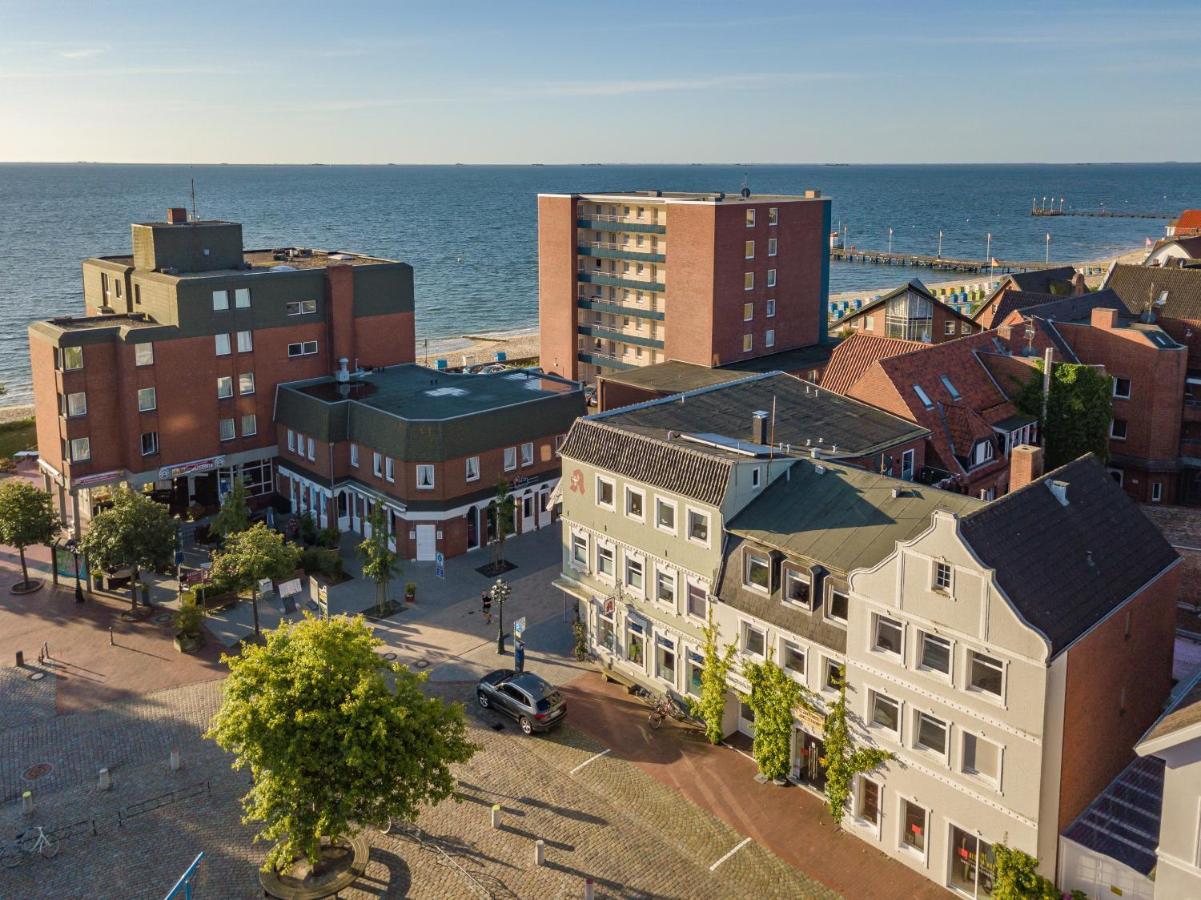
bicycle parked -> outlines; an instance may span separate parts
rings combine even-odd
[[[669,717],[681,722],[690,723],[692,718],[681,708],[676,700],[668,695],[664,695],[657,698],[654,702],[648,718],[648,723],[652,729],[658,729],[665,719]]]
[[[18,834],[14,844],[0,847],[0,860],[6,868],[12,868],[20,864],[24,854],[32,855],[39,854],[45,858],[53,858],[58,852],[58,845],[49,838],[41,826],[36,826]]]

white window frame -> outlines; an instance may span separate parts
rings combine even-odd
[[[1150,502],[1157,503],[1162,502],[1163,490],[1163,483],[1157,481],[1151,483],[1151,489]]]
[[[219,376],[217,379],[217,399],[228,399],[234,397],[233,380],[232,376]],[[223,391],[223,387],[228,389]]]
[[[241,436],[246,437],[255,436],[257,433],[257,417],[255,413],[242,414],[240,424],[242,429]],[[251,427],[247,430],[247,421],[248,419]]]
[[[226,289],[212,290],[212,311],[225,311],[229,309],[229,291]]]
[[[435,490],[435,466],[432,464],[416,464],[415,469],[415,488],[418,490]],[[423,479],[422,476],[423,470],[427,471],[429,476],[427,485],[422,483]]]
[[[708,547],[711,545],[712,537],[712,518],[709,512],[700,509],[689,505],[686,508],[686,538],[688,542],[701,546]],[[694,513],[705,521],[705,532],[706,536],[704,540],[692,536],[691,518]]]
[[[623,510],[626,517],[631,519],[640,523],[645,523],[647,501],[646,496],[646,491],[642,489],[633,487],[627,484],[624,488],[623,493]],[[630,507],[632,496],[637,496],[640,501],[641,513],[632,513]]]
[[[742,583],[744,588],[764,596],[769,596],[772,588],[771,581],[771,557],[769,552],[756,549],[745,545],[742,554]],[[766,571],[768,584],[765,586],[756,585],[751,579],[750,575],[752,564],[756,560],[760,560]]]
[[[255,382],[254,371],[249,372],[239,373],[238,378],[238,388],[239,396],[247,396],[255,394]]]
[[[236,344],[238,353],[248,353],[253,352],[253,333],[249,330],[240,330],[236,332]]]
[[[773,288],[777,286],[777,271],[774,267],[767,270],[766,285],[769,288]]]
[[[806,647],[797,641],[791,640],[781,635],[777,639],[777,651],[780,669],[804,686],[808,671],[808,652]],[[801,657],[803,671],[799,672],[786,665],[787,656],[786,652],[789,648],[794,649]]]
[[[385,457],[385,465],[384,476],[386,481],[391,482],[395,482],[395,460],[390,457]]]
[[[753,239],[745,241],[744,252],[744,259],[751,260],[755,258],[755,242]]]
[[[769,237],[768,242],[768,257],[776,257],[778,254],[778,239],[775,237]]]
[[[358,468],[359,466],[359,444],[351,442],[349,446],[349,462],[351,467]]]
[[[535,460],[534,447],[533,442],[523,442],[520,446],[520,451],[521,467],[533,466]]]
[[[306,437],[307,445],[307,459],[311,461],[315,461],[315,440],[311,437]]]
[[[958,771],[968,778],[1000,791],[1002,780],[1004,764],[1004,745],[985,737],[980,733],[972,729],[960,728]],[[995,777],[975,771],[968,771],[965,760],[967,740],[969,736],[975,740],[978,748],[981,741],[996,747],[997,771]]]
[[[917,671],[925,673],[949,684],[953,681],[954,669],[954,662],[957,648],[956,643],[953,639],[928,631],[917,629],[916,648],[914,667]],[[948,672],[943,672],[925,665],[924,660],[923,643],[927,638],[946,644]]]
[[[678,530],[678,502],[668,499],[659,495],[655,495],[654,500],[654,523],[656,530],[672,535],[676,535]],[[661,507],[670,508],[672,515],[671,517],[672,523],[670,527],[663,525],[660,520],[659,512]]]
[[[625,548],[622,553],[622,583],[627,590],[636,597],[645,599],[646,595],[647,567],[645,555]],[[635,566],[640,577],[641,585],[637,587],[630,582],[631,566]]]
[[[904,727],[904,706],[903,701],[875,688],[869,688],[867,693],[864,723],[871,732],[888,735],[890,740],[899,745],[902,743],[901,737]],[[891,729],[875,720],[876,700],[879,698],[896,706],[896,727]]]
[[[930,397],[921,386],[917,384],[913,384],[912,389],[922,403],[925,409],[929,409],[933,408],[933,403]]]
[[[1113,418],[1110,423],[1109,438],[1116,441],[1126,441],[1128,434],[1128,420]],[[1120,421],[1124,424],[1124,433],[1120,435],[1116,434],[1114,428],[1115,424]]]
[[[744,272],[744,291],[753,291],[755,286],[754,272]]]
[[[949,756],[951,744],[951,725],[949,720],[917,707],[914,707],[910,719],[911,725],[910,746],[915,752],[939,759],[945,764],[949,765]],[[923,717],[941,725],[944,733],[944,746],[941,752],[920,743],[919,737]]]
[[[296,446],[296,432],[290,428],[286,430],[287,440],[287,447],[290,452],[295,452]],[[352,459],[353,455],[354,445],[352,445]]]
[[[743,334],[743,343],[742,352],[753,352],[753,334]]]
[[[879,840],[884,817],[883,808],[883,796],[884,790],[882,781],[876,778],[871,778],[861,773],[856,776],[853,791],[851,819],[857,828]],[[874,823],[862,817],[860,812],[864,783],[871,783],[876,789],[877,796],[876,819]]]
[[[85,462],[91,460],[90,447],[90,436],[83,436],[81,437],[69,439],[68,443],[70,462]],[[77,454],[76,450],[81,441],[84,449],[83,454]]]
[[[465,482],[471,482],[478,481],[480,477],[480,456],[466,457],[465,464]]]
[[[1000,657],[969,647],[964,647],[964,690],[974,695],[1000,705],[1004,705],[1007,692],[1007,677],[1008,661]],[[1000,693],[996,694],[983,688],[978,687],[972,683],[972,665],[975,657],[982,657],[994,661],[999,665],[1001,678]],[[988,662],[983,664],[989,666]]]
[[[775,346],[775,329],[767,329],[765,333],[765,348],[771,348]]]
[[[905,634],[906,630],[904,621],[880,612],[873,612],[870,619],[871,625],[869,652],[891,657],[900,665],[904,665]],[[899,632],[898,649],[894,651],[881,646],[879,642],[879,627],[882,620],[896,626]]]
[[[746,211],[746,227],[751,228],[755,226],[756,222],[756,208],[748,208]]]
[[[709,592],[707,587],[697,579],[685,576],[684,580],[685,586],[683,591],[684,597],[684,613],[686,617],[694,621],[707,622],[709,613]],[[693,589],[699,590],[702,596],[704,607],[704,616],[698,616],[692,612],[689,602]]]
[[[617,573],[617,562],[618,556],[615,543],[606,540],[602,540],[598,537],[593,543],[593,572],[596,579],[611,585],[615,584]],[[602,557],[606,554],[611,563],[611,572],[605,572],[601,562]]]
[[[215,356],[221,356],[230,355],[231,349],[230,337],[229,333],[219,333],[214,336],[214,340]]]
[[[656,603],[669,607],[673,611],[678,610],[679,596],[679,584],[680,580],[675,570],[666,566],[656,564],[654,567],[653,598]],[[670,582],[672,596],[670,600],[665,599],[661,596],[660,587],[660,580],[661,576]]]
[[[383,475],[383,455],[377,451],[373,451],[372,462],[372,471],[374,476],[381,479]]]
[[[773,226],[778,224],[778,207],[768,207],[768,225]]]
[[[161,452],[159,434],[157,431],[141,432],[140,443],[142,456],[149,456],[156,455]],[[150,450],[146,450],[146,444],[145,437],[150,434],[154,435],[153,446]]]
[[[514,446],[504,448],[503,453],[503,468],[505,472],[517,470],[517,448]]]
[[[788,607],[813,611],[813,579],[811,573],[804,572],[798,567],[787,562],[783,565],[781,600]],[[790,598],[788,588],[790,577],[805,583],[808,589],[809,600],[807,604],[802,604]]]
[[[955,576],[955,568],[953,564],[943,559],[931,559],[930,578],[931,589],[937,593],[953,596],[954,592]],[[949,579],[947,585],[943,586],[939,584],[940,571],[940,567],[945,567],[948,573]]]
[[[846,625],[849,619],[850,599],[849,589],[837,589],[831,585],[828,590],[828,596],[824,597],[822,606],[823,610],[823,616],[826,620]],[[847,614],[846,618],[840,618],[831,612],[835,593],[847,597]]]
[[[288,358],[300,358],[305,356],[316,355],[319,351],[319,344],[317,340],[309,340],[307,341],[293,342],[288,344],[287,351]]]
[[[219,442],[227,442],[236,439],[236,420],[231,417],[219,419]],[[229,423],[228,431],[228,435],[226,435],[225,423]]]
[[[234,292],[235,302],[235,308],[241,308],[245,309],[251,307],[251,293],[249,288],[235,288]]]
[[[139,388],[137,392],[138,409],[139,413],[150,412],[157,410],[157,395],[156,388],[152,386],[151,387]],[[148,407],[143,405],[143,395],[148,391],[149,403]]]
[[[930,828],[931,812],[929,806],[910,797],[898,794],[897,809],[898,833],[897,832],[898,849],[912,858],[920,859],[924,865],[928,862],[931,842]],[[905,807],[907,803],[922,809],[924,813],[922,829],[923,838],[921,851],[905,842],[904,834],[906,827]]]
[[[154,364],[154,345],[150,342],[135,343],[135,367],[149,366]]]
[[[748,301],[743,304],[743,321],[748,322],[753,321],[754,313],[754,305],[753,301]]]
[[[1112,397],[1115,399],[1130,399],[1132,390],[1132,379],[1114,375],[1112,378]],[[1126,393],[1119,393],[1118,386],[1119,380],[1126,382]]]
[[[288,316],[316,314],[317,308],[316,300],[312,299],[289,301],[284,305]]]
[[[64,395],[64,415],[69,418],[83,417],[87,415],[87,396],[86,391],[80,391],[78,392],[72,392]],[[82,398],[81,403],[81,407],[74,411],[72,409],[72,398]]]
[[[656,678],[674,687],[676,686],[679,669],[680,653],[680,641],[673,636],[661,633],[656,630],[653,643],[654,649],[654,656],[653,671]],[[672,655],[673,665],[670,679],[666,677],[660,672],[660,647],[663,640],[670,644],[670,649],[664,648]]]
[[[617,498],[616,484],[614,480],[598,474],[595,477],[595,501],[597,506],[612,512],[616,511],[616,496]],[[599,487],[603,484],[610,488],[611,501],[608,503],[602,502],[602,493]]]
[[[749,619],[739,619],[739,652],[743,655],[758,660],[765,660],[768,644],[768,630]],[[747,636],[749,631],[754,631],[761,635],[763,651],[758,653],[748,648]]]
[[[765,318],[774,318],[776,315],[777,304],[775,298],[770,298],[766,300]]]

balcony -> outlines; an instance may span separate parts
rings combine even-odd
[[[580,361],[601,367],[622,370],[637,368],[637,366],[627,363],[615,357],[604,354],[592,352],[579,352],[576,358]]]
[[[615,232],[628,232],[658,234],[666,234],[666,225],[640,222],[636,220],[632,221],[624,217],[604,215],[596,215],[588,218],[578,218],[576,223],[578,228],[584,228],[598,231]]]
[[[631,260],[656,263],[664,263],[666,259],[665,253],[648,252],[626,249],[622,246],[600,242],[592,242],[588,244],[580,244],[577,248],[578,253],[582,256],[597,258]]]
[[[664,292],[665,284],[661,282],[653,282],[621,277],[615,274],[590,272],[577,272],[577,279],[581,282],[602,285],[620,287],[653,292]]]
[[[645,337],[597,325],[587,324],[582,324],[577,327],[577,333],[596,338],[618,341],[632,345],[637,345],[650,348],[663,349],[664,344],[663,340]]]
[[[660,321],[664,320],[665,314],[659,303],[652,304],[648,307],[631,306],[610,302],[598,297],[580,297],[577,304],[579,308],[615,315],[627,316]]]

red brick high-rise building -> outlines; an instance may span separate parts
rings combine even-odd
[[[814,190],[798,196],[640,191],[627,193],[539,195],[539,301],[542,366],[552,373],[587,382],[616,371],[673,360],[716,366],[817,344],[825,340],[829,274],[830,201]]]

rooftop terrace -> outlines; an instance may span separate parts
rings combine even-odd
[[[177,273],[179,277],[208,277],[221,274],[240,274],[277,271],[287,271],[325,268],[334,265],[364,266],[393,264],[398,261],[348,251],[290,247],[286,248],[245,250],[242,255],[244,268]],[[135,263],[132,253],[97,257],[103,261],[132,267]]]

